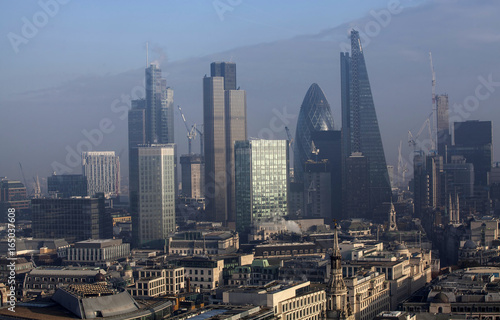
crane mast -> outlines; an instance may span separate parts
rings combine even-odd
[[[436,150],[437,136],[437,122],[438,116],[437,112],[436,95],[435,91],[436,81],[435,73],[433,63],[432,57],[432,53],[430,51],[429,54],[430,64],[432,76],[432,104],[433,120],[434,124],[432,130],[433,128],[434,133],[431,137],[432,150]]]

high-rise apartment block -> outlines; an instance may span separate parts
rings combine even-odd
[[[211,66],[211,77],[204,77],[203,82],[204,130],[205,184],[206,211],[209,219],[230,225],[234,225],[236,208],[235,199],[234,172],[234,142],[246,139],[247,134],[246,125],[246,94],[244,90],[239,90],[236,86],[236,64],[226,62],[213,62]]]
[[[235,182],[236,190],[236,230],[239,232],[247,232],[252,223],[264,222],[274,219],[280,219],[288,214],[288,194],[289,180],[288,176],[289,166],[289,154],[288,141],[284,140],[252,140],[248,141],[237,141],[235,144]]]
[[[130,150],[130,199],[133,228],[133,235],[134,247],[163,247],[166,238],[175,231],[175,219],[176,177],[175,173],[176,169],[176,149],[174,144],[153,144],[135,147]]]
[[[87,194],[92,197],[98,193],[104,193],[105,197],[110,198],[108,197],[118,196],[120,192],[120,172],[119,157],[115,155],[115,151],[89,151],[87,152],[82,152],[82,162],[83,174],[87,177],[88,189]]]

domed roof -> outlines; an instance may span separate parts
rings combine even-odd
[[[105,276],[101,273],[100,272],[96,274],[95,277],[95,281],[98,282],[102,282],[106,281]]]
[[[469,239],[469,240],[466,241],[463,246],[464,249],[476,249],[477,247],[477,246],[473,241]]]
[[[130,264],[128,264],[126,265],[124,270],[129,271],[127,270],[132,270],[132,266],[131,268]]]
[[[447,295],[441,292],[440,292],[435,296],[433,298],[433,302],[438,303],[449,303],[449,299]]]
[[[409,249],[402,243],[398,244],[395,248],[396,251],[400,251],[407,250]]]

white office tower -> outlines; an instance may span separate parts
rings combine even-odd
[[[175,172],[176,168],[175,153],[175,144],[153,144],[140,146],[131,149],[130,158],[130,195],[133,229],[134,247],[141,247],[162,248],[167,237],[175,231],[175,217],[176,179]]]
[[[104,193],[106,198],[118,196],[120,192],[120,172],[119,157],[115,155],[115,151],[89,151],[87,152],[82,152],[82,165],[83,173],[87,178],[88,185],[87,188],[88,192],[87,194],[92,197],[97,193]]]

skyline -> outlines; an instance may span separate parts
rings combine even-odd
[[[404,32],[399,31],[402,24],[411,24],[413,20],[444,4],[425,3],[414,8],[405,8],[401,13],[392,16],[391,21],[386,27],[381,25],[381,31],[364,45],[373,94],[376,102],[383,143],[388,164],[396,164],[399,141],[403,141],[408,156],[407,131],[417,132],[431,110],[431,75],[427,53],[432,48],[437,78],[437,94],[449,93],[451,110],[454,104],[474,101],[471,97],[481,100],[475,111],[462,110],[453,115],[469,114],[459,120],[496,120],[498,113],[494,107],[500,99],[495,85],[500,76],[500,70],[492,61],[486,52],[494,52],[498,45],[494,32],[477,34],[477,42],[467,43],[464,51],[452,51],[453,55],[447,55],[444,46],[436,49],[416,41],[398,44],[400,49],[412,44],[405,52],[393,50]],[[175,90],[174,104],[182,106],[190,123],[201,123],[201,78],[209,72],[208,62],[232,60],[238,64],[239,83],[247,92],[249,137],[259,137],[271,129],[275,139],[286,139],[284,130],[272,130],[270,119],[277,118],[277,128],[283,127],[279,120],[287,121],[294,137],[296,119],[304,93],[313,82],[317,82],[324,91],[331,106],[336,129],[340,129],[340,77],[338,53],[343,50],[339,44],[348,40],[339,35],[346,31],[348,24],[310,34],[247,46],[195,58],[162,63],[161,67],[168,83]],[[73,148],[84,138],[83,129],[88,133],[100,127],[103,119],[109,119],[111,123],[104,121],[104,128],[115,128],[109,133],[103,132],[102,142],[93,151],[115,151],[124,160],[126,153],[126,119],[122,122],[121,95],[131,95],[144,77],[145,50],[140,44],[132,55],[143,54],[142,61],[136,61],[134,69],[117,74],[86,76],[67,81],[62,85],[27,94],[2,94],[1,103],[5,115],[1,124],[3,136],[21,127],[25,132],[2,142],[4,149],[11,151],[0,158],[0,175],[5,175],[12,179],[21,179],[18,162],[22,162],[28,180],[38,173],[42,179],[51,174],[53,161],[65,164],[66,146]],[[187,152],[187,138],[179,114],[175,112],[176,142],[179,146],[179,155]],[[493,9],[483,20],[486,25],[489,17],[499,10],[498,6],[488,3],[471,7],[476,14]],[[269,92],[261,88],[270,83],[281,101],[269,99]],[[480,90],[481,95],[490,94],[486,100],[475,95],[476,87],[488,81],[491,85]],[[369,13],[357,23],[362,26],[377,20]],[[266,68],[269,78],[260,83],[256,75]],[[469,6],[455,4],[454,14],[463,13]],[[14,58],[21,59],[30,48],[29,42]],[[457,38],[450,36],[449,51],[457,48]],[[480,63],[466,54],[480,51]],[[410,60],[411,66],[401,69],[397,65]],[[15,77],[4,87],[3,91],[16,84]],[[33,41],[49,31],[50,23]],[[40,157],[29,158],[32,147]],[[442,23],[451,13],[441,12]],[[244,2],[232,12],[244,11]],[[283,62],[284,52],[290,52],[287,63]],[[9,80],[7,72],[2,78],[2,85]],[[75,166],[72,173],[81,173],[80,166]],[[444,32],[436,28],[436,39]],[[370,9],[380,13],[384,6]],[[489,46],[477,50],[477,43]],[[150,51],[151,60],[156,59],[154,50]],[[269,71],[269,67],[276,67],[276,75]],[[196,153],[199,141],[194,141],[193,146]],[[499,159],[497,147],[494,156],[494,161]],[[54,19],[64,15],[62,9]],[[460,33],[451,28],[445,32]],[[494,123],[494,144],[497,136]],[[88,106],[88,112],[78,111]],[[387,68],[389,62],[397,67]],[[248,59],[248,53],[257,57]],[[476,30],[481,28],[477,20]],[[218,21],[223,24],[229,21]]]

